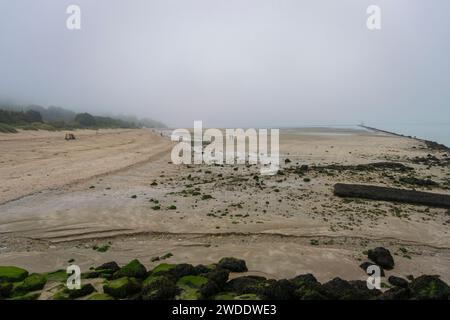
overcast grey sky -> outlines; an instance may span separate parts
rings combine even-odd
[[[96,113],[128,113],[156,118],[174,127],[191,127],[195,119],[202,120],[209,127],[248,127],[350,124],[362,121],[437,122],[450,120],[450,1],[444,0],[229,0],[0,0],[0,97],[16,99],[24,103],[55,105]],[[82,11],[82,29],[77,31],[66,30],[66,9],[69,4],[78,4]],[[366,28],[366,9],[372,3],[382,8],[382,31],[371,31]]]

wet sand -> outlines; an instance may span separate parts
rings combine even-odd
[[[0,211],[0,265],[18,265],[34,272],[48,271],[65,267],[71,258],[84,270],[112,259],[123,264],[136,257],[148,267],[156,265],[150,258],[170,252],[174,255],[165,262],[211,263],[224,256],[233,256],[245,259],[251,273],[277,278],[289,277],[306,272],[313,272],[321,282],[337,276],[347,279],[365,279],[365,273],[358,266],[365,258],[364,251],[380,245],[390,248],[397,266],[389,274],[401,275],[439,274],[445,282],[450,280],[450,240],[448,228],[450,217],[447,209],[364,200],[350,201],[332,196],[333,184],[339,182],[355,182],[391,186],[394,178],[402,174],[397,172],[322,172],[311,170],[301,177],[288,169],[299,165],[320,166],[335,164],[348,165],[387,161],[395,161],[413,167],[418,178],[430,177],[441,184],[430,192],[450,193],[444,186],[450,174],[449,167],[431,166],[414,163],[411,159],[431,154],[443,158],[442,152],[430,150],[418,140],[361,130],[321,128],[282,130],[280,138],[281,163],[284,174],[259,178],[257,184],[254,177],[259,175],[259,166],[178,166],[170,163],[171,142],[147,130],[117,130],[76,134],[80,139],[68,142],[61,139],[61,133],[39,133],[31,139],[14,135],[1,135],[2,165],[0,175],[3,181]],[[106,253],[97,252],[93,247],[106,244],[112,246]],[[210,195],[212,199],[203,199],[203,195]]]

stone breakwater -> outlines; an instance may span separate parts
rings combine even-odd
[[[226,256],[216,263],[208,265],[175,264],[163,263],[148,271],[143,264],[136,259],[121,267],[114,261],[102,264],[81,275],[82,284],[80,289],[69,290],[66,286],[67,276],[65,270],[61,270],[39,274],[29,274],[27,270],[11,266],[0,266],[0,299],[25,300],[72,300],[76,299],[93,300],[207,300],[409,300],[448,300],[450,296],[450,287],[436,275],[422,275],[416,278],[409,276],[405,279],[397,276],[390,276],[380,289],[368,289],[366,282],[361,280],[349,281],[337,277],[322,284],[311,274],[302,274],[290,279],[274,280],[259,276],[245,275],[230,278],[230,274],[247,272],[246,261]],[[368,251],[368,260],[359,266],[365,270],[372,265],[378,265],[384,278],[384,269],[395,269],[394,260],[388,249],[380,247]]]

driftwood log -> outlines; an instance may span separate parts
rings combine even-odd
[[[390,201],[424,205],[437,207],[450,208],[450,195],[401,189],[368,185],[349,184],[337,183],[334,187],[334,195],[342,197],[352,197],[376,200]]]

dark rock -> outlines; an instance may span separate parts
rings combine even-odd
[[[195,275],[196,273],[197,275],[207,273],[211,271],[211,269],[204,265],[200,264],[194,267],[195,271]]]
[[[105,271],[107,270],[111,272],[109,273],[113,273],[119,270],[120,268],[118,264],[114,261],[110,261],[112,262],[108,262],[101,265],[94,269],[97,271],[102,270],[100,271]]]
[[[243,260],[230,257],[226,257],[221,259],[217,265],[218,268],[221,268],[226,269],[232,272],[244,272],[248,271],[245,261]]]
[[[169,300],[174,298],[177,293],[177,288],[175,282],[170,278],[163,276],[151,276],[143,281],[142,300]]]
[[[363,262],[360,266],[360,268],[364,270],[367,274],[367,271],[368,267],[374,265],[374,266],[378,266],[380,269],[380,276],[383,277],[385,276],[385,273],[383,268],[382,267],[375,264],[371,262]]]
[[[39,292],[31,292],[21,296],[16,296],[10,299],[11,300],[18,300],[27,301],[36,300],[40,297],[41,293]]]
[[[0,266],[0,282],[17,282],[21,281],[27,277],[28,275],[28,271],[24,269],[12,266]]]
[[[208,298],[220,292],[221,289],[215,281],[210,280],[204,285],[199,290],[202,297],[204,299]]]
[[[36,273],[30,275],[17,285],[14,289],[14,295],[21,295],[29,292],[43,289],[47,281],[47,277],[45,275],[41,274],[36,274]]]
[[[395,276],[391,276],[388,278],[388,282],[392,285],[397,287],[406,288],[408,287],[408,281],[402,278]]]
[[[304,275],[299,275],[290,280],[292,284],[296,287],[294,294],[294,298],[300,300],[324,300],[328,299],[321,293],[321,284],[317,280],[312,274],[302,274]]]
[[[88,272],[82,273],[81,276],[82,279],[88,279],[99,278],[101,275],[101,273],[96,271],[90,271]]]
[[[195,267],[190,264],[188,264],[182,263],[184,264],[180,264],[176,265],[173,269],[171,269],[169,273],[176,279],[178,279],[184,276],[189,275],[195,275],[196,273]]]
[[[225,291],[229,292],[233,292],[239,294],[253,293],[260,294],[266,285],[268,285],[266,278],[258,276],[243,276],[230,280],[225,286]]]
[[[315,277],[311,274],[302,274],[304,275],[299,275],[292,279],[290,281],[298,288],[305,286],[311,287],[319,283]]]
[[[426,300],[445,300],[449,298],[450,292],[450,287],[437,276],[431,275],[423,275],[413,280],[410,284],[409,287],[411,291],[413,299]]]
[[[92,284],[88,283],[90,284],[86,284],[82,285],[80,289],[68,290],[70,289],[65,289],[65,291],[70,299],[75,299],[77,298],[86,296],[96,291]]]
[[[374,288],[375,289],[369,289],[366,281],[358,280],[348,281],[357,292],[357,295],[359,295],[361,299],[366,299],[364,300],[376,298],[382,294],[383,293],[379,290]]]
[[[368,251],[368,258],[374,262],[378,265],[388,270],[392,269],[394,266],[394,260],[390,252],[386,249],[382,247],[378,247],[376,248]]]
[[[10,293],[11,293],[13,288],[13,284],[11,283],[0,283],[0,299],[9,297]]]
[[[272,283],[271,283],[263,288],[262,293],[264,296],[271,300],[290,300],[294,298],[294,293],[296,289],[296,286],[291,282],[288,280],[284,279],[282,280],[276,281]]]
[[[136,259],[135,259],[114,273],[114,277],[115,279],[125,277],[130,277],[144,279],[147,275],[147,271],[144,265],[143,265]]]
[[[123,277],[118,279],[107,282],[103,287],[105,293],[115,298],[122,299],[132,296],[140,291],[142,286],[135,278]]]
[[[215,270],[210,272],[206,274],[206,277],[211,280],[215,282],[220,288],[223,288],[228,280],[229,276],[229,271],[225,269],[217,269]]]
[[[294,294],[294,298],[300,300],[327,300],[327,297],[321,293],[321,287],[320,283],[317,283],[317,284],[305,286],[300,287],[299,289],[295,290]]]
[[[365,281],[352,281],[350,282],[337,277],[326,283],[322,285],[321,290],[322,294],[326,296],[327,298],[337,300],[364,300],[371,299],[375,297],[380,294],[380,291],[375,289],[372,290],[368,289]]]
[[[378,299],[383,300],[408,300],[410,297],[411,293],[409,289],[408,288],[394,287],[384,292]]]

